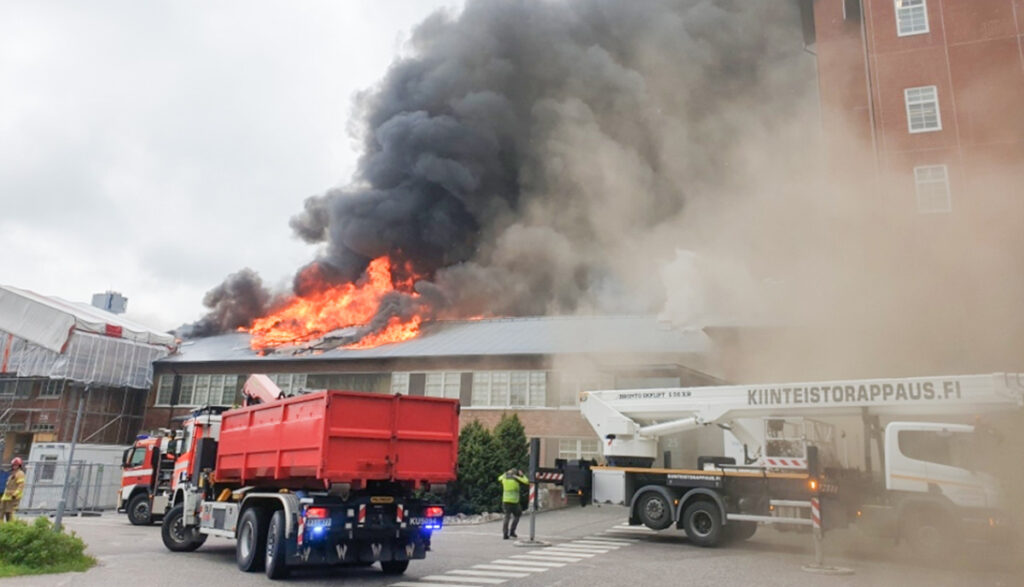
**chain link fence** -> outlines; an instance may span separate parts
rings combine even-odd
[[[121,482],[121,469],[110,465],[73,461],[69,471],[67,461],[60,461],[55,460],[25,461],[26,484],[19,510],[20,512],[42,514],[56,511],[64,489],[65,479],[69,479],[65,513],[70,515],[115,509]]]

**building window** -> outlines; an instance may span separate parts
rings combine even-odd
[[[951,211],[951,197],[948,178],[947,165],[928,165],[914,167],[914,173],[916,192],[917,206],[919,213],[942,213]]]
[[[175,405],[185,407],[212,405],[232,406],[238,403],[238,395],[240,378],[236,375],[181,375],[181,391]],[[161,375],[154,406],[170,406],[172,398],[174,375]]]
[[[929,26],[927,16],[927,8],[925,0],[895,0],[895,11],[898,36],[904,36],[929,33]]]
[[[391,380],[391,393],[395,394],[408,395],[409,393],[410,377],[410,372],[393,372]]]
[[[461,372],[426,372],[425,379],[424,395],[430,397],[439,397],[455,399],[460,399],[461,376]]]
[[[65,386],[65,380],[61,379],[50,379],[52,380],[47,380],[41,388],[38,396],[40,399],[57,398],[62,394]]]
[[[43,455],[40,460],[39,466],[38,481],[53,481],[55,477],[58,456],[54,455]]]
[[[307,378],[307,374],[291,373],[280,373],[278,374],[268,374],[268,377],[287,395],[294,395],[306,392]]]
[[[909,132],[914,133],[936,131],[941,130],[941,121],[936,86],[925,86],[905,89],[905,100]]]
[[[559,440],[559,447],[558,458],[567,460],[582,459],[593,459],[598,460],[602,456],[600,445],[598,439],[569,439],[563,438]]]
[[[547,403],[547,373],[543,371],[480,371],[473,373],[470,403],[474,407],[545,407]]]

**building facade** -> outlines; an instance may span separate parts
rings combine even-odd
[[[556,458],[601,458],[601,444],[592,429],[578,411],[579,392],[595,389],[692,386],[718,383],[706,366],[709,341],[702,332],[683,332],[666,328],[650,317],[546,317],[440,322],[425,326],[421,335],[412,340],[370,349],[309,352],[298,348],[264,355],[248,349],[248,335],[239,332],[184,343],[178,353],[155,362],[155,381],[147,409],[146,429],[174,426],[177,419],[204,405],[237,405],[246,376],[263,372],[288,394],[335,389],[454,398],[461,401],[461,425],[477,420],[491,430],[504,414],[517,414],[530,438],[541,438],[542,462],[550,466]]]
[[[1024,43],[1024,0],[813,0],[814,24],[824,134],[828,143],[831,183],[841,197],[881,197],[868,204],[888,215],[932,214],[947,217],[952,225],[987,222],[1007,213],[1024,220],[1024,206],[1020,203],[1024,181]]]

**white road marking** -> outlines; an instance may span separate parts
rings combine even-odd
[[[587,553],[576,550],[564,550],[560,548],[551,548],[544,551],[554,554],[571,556],[576,557],[582,557],[589,558],[597,555],[592,553]]]
[[[628,545],[633,544],[638,542],[638,540],[634,539],[618,537],[614,537],[605,535],[601,535],[588,538],[588,540],[611,543],[615,544]]]
[[[428,583],[424,582],[414,583],[407,581],[403,581],[400,583],[391,583],[390,587],[452,587],[452,583]],[[460,583],[460,587],[483,587],[483,585],[468,585],[464,583]]]
[[[536,554],[522,555],[512,555],[511,558],[522,559],[531,559],[536,560],[555,561],[569,563],[573,563],[581,561],[582,559],[568,556],[546,555],[540,552]]]
[[[480,569],[498,571],[529,572],[543,572],[549,570],[548,568],[536,566],[534,567],[490,564],[480,564],[472,566],[475,569]]]
[[[595,546],[605,548],[619,548],[626,545],[625,544],[621,544],[609,542],[604,542],[592,540],[578,540],[570,543],[571,544],[576,544],[586,546]]]
[[[529,576],[529,573],[522,573],[504,572],[480,570],[464,570],[460,569],[447,571],[447,574],[453,574],[475,576],[495,577],[516,578],[520,578]]]
[[[564,543],[558,545],[557,548],[565,550],[569,550],[578,551],[582,553],[596,553],[601,554],[609,552],[612,549],[608,547],[599,547],[584,545],[580,545],[573,543]]]
[[[504,564],[527,565],[550,567],[561,567],[566,566],[565,563],[544,561],[528,560],[497,559],[492,563]]]
[[[427,581],[439,581],[456,582],[461,584],[470,583],[499,584],[507,582],[507,579],[479,577],[466,577],[442,575],[431,575],[429,576],[421,577],[420,580]],[[469,587],[464,585],[463,585],[463,587]]]

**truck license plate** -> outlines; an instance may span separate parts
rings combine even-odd
[[[315,518],[313,519],[307,519],[305,523],[307,527],[331,527],[331,518]]]

